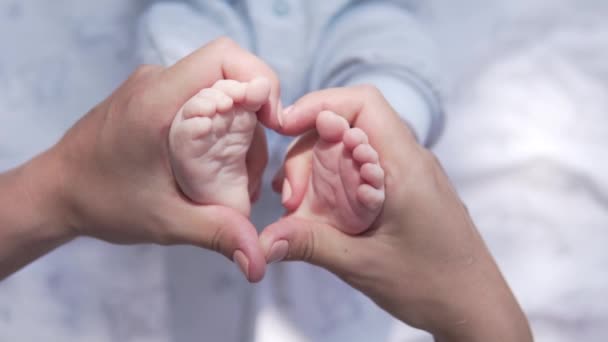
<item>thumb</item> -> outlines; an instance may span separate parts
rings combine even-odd
[[[356,269],[354,254],[357,250],[356,246],[358,242],[355,237],[346,234],[326,224],[290,216],[287,216],[265,228],[260,235],[260,243],[267,262],[271,263],[286,260],[296,260],[305,261],[322,267],[339,276],[345,275],[350,270]]]
[[[248,219],[233,209],[221,206],[202,206],[185,203],[171,213],[172,222],[167,222],[171,243],[180,244],[189,244],[216,251],[222,254],[236,263],[249,282],[258,282],[264,277],[266,263],[264,255],[259,242],[256,229]]]
[[[282,192],[282,204],[290,212],[298,208],[302,202],[309,184],[312,165],[312,149],[318,138],[317,133],[312,130],[296,139],[289,149],[287,153],[283,167],[275,177],[273,181],[275,189],[280,184]]]
[[[246,161],[248,177],[248,190],[251,198],[255,199],[259,194],[263,174],[268,162],[268,148],[264,128],[258,123],[255,130],[253,139],[246,156]]]

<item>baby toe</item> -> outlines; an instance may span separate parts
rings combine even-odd
[[[329,111],[322,111],[318,116],[316,122],[316,128],[320,138],[325,141],[331,143],[338,142],[342,140],[345,133],[349,129],[348,123],[345,119],[334,113]]]
[[[375,163],[366,163],[361,167],[360,172],[361,178],[370,185],[375,188],[380,189],[384,186],[384,171],[380,165]]]
[[[385,193],[383,189],[379,189],[375,188],[368,184],[363,184],[358,187],[357,192],[357,200],[368,209],[374,211],[380,209],[384,202],[385,198]]]
[[[247,87],[246,84],[235,80],[219,80],[214,84],[213,88],[222,92],[228,96],[232,99],[234,103],[240,103],[244,101],[246,95],[246,91]]]
[[[366,163],[378,163],[379,159],[378,153],[368,144],[361,144],[356,147],[353,151],[353,159],[359,163],[363,164]]]
[[[364,131],[357,127],[349,129],[344,135],[343,140],[344,145],[347,150],[351,151],[358,146],[362,144],[368,144],[368,139],[367,135]]]

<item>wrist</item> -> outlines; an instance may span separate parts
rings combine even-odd
[[[53,147],[34,158],[16,170],[17,181],[21,194],[28,203],[32,204],[29,210],[32,214],[30,224],[40,238],[45,240],[61,242],[66,242],[76,237],[73,216],[71,212],[67,194],[69,189],[68,177],[57,147]]]
[[[395,278],[391,280],[375,280],[370,293],[379,299],[378,303],[403,322],[428,332],[441,342],[511,341],[523,342],[532,341],[529,325],[525,316],[482,239],[463,206],[458,204],[458,208],[442,208],[446,212],[451,212],[450,220],[445,222],[434,222],[431,227],[417,220],[426,233],[432,232],[431,244],[425,239],[408,244],[398,244],[390,249],[408,250],[408,262],[388,269],[380,265],[374,265],[380,274],[392,274]],[[388,225],[387,230],[399,231],[401,226],[396,228]],[[377,284],[393,284],[388,290],[385,285],[379,289]],[[404,256],[396,256],[395,260],[401,260]],[[394,286],[394,284],[406,284],[405,286]],[[392,255],[387,252],[382,255]]]
[[[67,211],[61,196],[62,188],[61,173],[50,151],[40,155],[23,165],[7,172],[0,174],[0,222],[0,280],[15,272],[32,261],[74,238],[69,228]]]
[[[470,260],[470,264],[454,270],[453,274],[447,274],[445,279],[449,279],[449,286],[445,287],[439,303],[431,317],[442,317],[441,321],[431,323],[429,331],[434,335],[437,341],[444,342],[465,341],[469,342],[482,341],[515,341],[519,342],[532,341],[531,334],[528,321],[490,254],[479,236],[479,250]]]

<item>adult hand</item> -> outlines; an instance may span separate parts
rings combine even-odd
[[[378,151],[385,174],[386,200],[383,211],[371,230],[359,236],[350,236],[333,227],[321,223],[302,220],[288,215],[265,229],[260,238],[268,261],[287,260],[303,260],[324,267],[367,295],[381,307],[405,323],[429,331],[440,341],[530,341],[531,337],[527,321],[486,247],[463,205],[437,160],[429,151],[418,145],[410,132],[378,91],[371,87],[361,86],[350,88],[330,89],[306,95],[283,114],[281,132],[288,134],[298,134],[313,128],[317,114],[324,110],[334,111],[347,119],[353,126],[362,128],[369,136],[370,144]],[[290,193],[284,197],[286,207],[292,210],[298,206],[304,194],[308,171],[310,140],[309,135],[293,147],[284,166],[284,174],[290,185]]]
[[[234,209],[218,206],[202,206],[191,202],[181,193],[174,179],[168,157],[168,133],[173,117],[183,104],[196,93],[223,78],[249,82],[254,77],[266,77],[271,83],[270,101],[258,113],[261,121],[272,128],[278,125],[274,120],[279,102],[279,88],[277,75],[260,60],[225,38],[220,38],[166,69],[159,66],[142,66],[108,98],[97,106],[70,129],[57,145],[25,165],[3,176],[9,184],[9,176],[21,185],[14,192],[35,194],[38,211],[45,221],[32,224],[26,220],[7,219],[11,213],[1,213],[7,223],[1,235],[15,238],[3,245],[2,260],[12,260],[1,274],[7,274],[56,246],[36,240],[36,236],[45,235],[40,232],[28,232],[27,236],[5,229],[11,225],[21,228],[36,228],[51,231],[55,245],[81,235],[94,237],[114,243],[190,244],[214,250],[237,262],[249,281],[260,281],[265,271],[265,261],[254,226]],[[257,129],[254,144],[247,157],[252,193],[257,188],[267,160],[266,144],[262,129]],[[23,247],[32,245],[38,246],[25,252]]]

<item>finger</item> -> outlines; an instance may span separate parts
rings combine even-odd
[[[352,87],[326,89],[311,93],[298,100],[282,118],[283,125],[279,131],[284,134],[295,135],[314,128],[318,115],[325,110],[333,112],[345,118],[349,123],[351,127],[358,127],[364,130],[368,137],[371,145],[379,152],[381,157],[390,160],[396,160],[405,159],[403,154],[408,155],[417,144],[414,136],[377,89],[369,86],[356,86]],[[396,149],[393,144],[397,141],[402,142],[402,148]]]
[[[352,125],[364,106],[366,100],[361,97],[367,95],[362,87],[351,87],[347,88],[334,88],[326,89],[310,93],[304,96],[291,106],[282,111],[282,126],[279,133],[291,135],[297,135],[314,128],[319,114],[325,111],[332,111],[342,116]]]
[[[309,184],[312,166],[312,149],[318,138],[316,132],[312,131],[299,137],[291,146],[288,151],[282,168],[283,172],[283,177],[282,184],[280,184],[282,196],[282,205],[289,211],[293,211],[299,207],[302,202],[308,188]]]
[[[165,94],[169,92],[174,100],[172,112],[176,112],[185,102],[203,88],[209,88],[217,81],[223,79],[230,79],[242,82],[248,82],[258,77],[265,77],[270,83],[270,89],[269,102],[263,105],[258,114],[260,121],[268,127],[275,129],[279,127],[278,119],[276,115],[280,96],[279,79],[272,69],[256,56],[243,49],[230,39],[223,37],[213,41],[194,52],[163,71],[160,83]]]
[[[262,177],[268,161],[268,150],[265,132],[263,127],[258,123],[256,127],[252,141],[246,156],[246,160],[248,176],[248,188],[251,199],[254,200],[256,192],[259,192],[261,185]]]
[[[260,243],[266,259],[268,263],[291,260],[305,261],[325,268],[339,275],[357,268],[355,255],[360,244],[357,238],[347,235],[335,228],[322,223],[302,219],[291,216],[287,216],[265,228],[260,235]]]
[[[245,97],[241,104],[246,110],[251,111],[257,111],[268,101],[270,94],[270,84],[266,78],[260,77],[247,83]]]
[[[313,131],[309,132],[291,141],[287,149],[287,154],[286,159],[292,149],[297,145],[301,144],[305,144],[309,147],[302,146],[298,148],[304,149],[307,148],[312,148],[316,142],[317,136]],[[285,169],[284,162],[277,171],[273,177],[272,182],[272,189],[277,193],[282,193],[283,185],[285,177]],[[312,136],[308,138],[303,138],[308,134]],[[304,143],[304,139],[308,141],[307,143]]]
[[[273,177],[272,182],[272,187],[273,191],[280,194],[282,192],[282,188],[285,176],[284,168],[283,164],[277,171]]]
[[[216,251],[222,254],[237,264],[249,282],[257,282],[261,280],[265,272],[265,257],[259,243],[257,231],[248,219],[233,209],[220,206],[200,206],[180,201],[178,206],[171,207],[171,215],[164,215],[171,218],[170,222],[160,221],[166,224],[166,230],[170,232],[170,243],[189,244]]]

